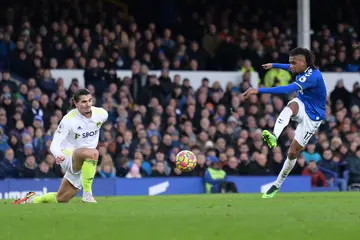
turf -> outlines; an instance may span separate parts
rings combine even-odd
[[[73,239],[97,239],[101,240],[112,239],[190,240],[233,239],[249,240],[256,239],[285,239],[290,240],[303,239],[357,239],[359,235],[360,217],[360,193],[306,193],[290,194],[280,193],[273,199],[261,199],[261,194],[211,195],[136,197],[123,197],[97,198],[99,204],[82,204],[78,198],[68,204],[11,205],[11,201],[0,201],[1,239],[23,240],[40,239],[62,240]]]

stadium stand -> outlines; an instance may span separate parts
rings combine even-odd
[[[247,73],[239,86],[230,83],[224,90],[218,83],[209,84],[205,77],[199,89],[193,89],[188,80],[178,76],[173,79],[169,78],[169,70],[212,70],[252,72],[257,71],[260,75],[260,83],[266,86],[283,85],[293,80],[291,75],[269,71],[264,72],[260,65],[266,62],[287,62],[289,52],[296,44],[296,13],[292,4],[281,0],[278,5],[267,3],[260,8],[257,1],[244,1],[240,4],[232,4],[217,6],[211,0],[205,10],[193,3],[191,13],[187,13],[188,3],[178,3],[178,13],[173,15],[174,6],[161,7],[156,11],[149,0],[142,6],[147,8],[134,7],[138,1],[119,6],[109,1],[61,1],[53,2],[44,0],[36,4],[31,1],[3,1],[4,13],[1,17],[0,42],[0,65],[2,72],[0,87],[0,178],[49,178],[62,177],[63,173],[48,149],[57,124],[68,110],[70,97],[80,86],[75,78],[69,88],[65,88],[62,79],[53,79],[50,69],[84,69],[85,84],[96,98],[96,105],[104,107],[109,113],[109,119],[101,131],[100,156],[97,176],[102,178],[164,176],[203,176],[209,161],[220,160],[227,175],[277,175],[281,169],[287,150],[294,133],[294,125],[287,127],[282,136],[278,147],[272,150],[265,146],[261,138],[261,129],[272,129],[277,116],[283,107],[292,96],[253,96],[246,102],[240,95],[250,84]],[[328,100],[327,118],[313,142],[306,147],[292,174],[299,175],[319,171],[327,179],[320,186],[337,185],[343,190],[344,180],[359,184],[360,176],[357,167],[359,161],[360,93],[359,83],[355,83],[350,93],[340,80]],[[358,27],[353,6],[345,15],[342,8],[334,16],[332,11],[321,13],[330,17],[328,26],[321,25],[321,16],[315,16],[312,49],[317,57],[317,63],[322,71],[356,72],[360,70],[360,56]],[[182,173],[174,168],[174,159],[177,152],[185,148],[198,154],[198,165],[192,173]],[[115,74],[117,69],[131,69],[132,76],[121,79]],[[162,70],[160,76],[148,75],[150,69]],[[345,1],[344,8],[352,3]],[[166,14],[158,15],[164,8]],[[330,20],[338,17],[341,21]]]

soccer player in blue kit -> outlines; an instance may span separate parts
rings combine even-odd
[[[273,132],[265,130],[261,133],[264,140],[271,149],[277,147],[277,140],[285,127],[289,124],[290,119],[299,123],[295,131],[295,136],[291,144],[285,161],[275,183],[263,194],[262,198],[273,198],[280,188],[282,184],[295,165],[298,157],[300,153],[326,117],[326,108],[327,90],[325,81],[320,71],[315,67],[314,62],[315,58],[311,51],[305,48],[297,47],[290,52],[289,64],[268,63],[263,65],[263,69],[278,68],[290,71],[296,75],[296,81],[286,86],[280,86],[269,88],[249,88],[242,94],[246,98],[252,94],[289,94],[298,90],[298,96],[290,101],[277,118]]]

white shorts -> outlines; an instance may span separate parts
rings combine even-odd
[[[298,112],[296,116],[291,118],[291,120],[298,122],[298,124],[295,131],[295,135],[294,139],[303,147],[307,144],[313,135],[322,123],[322,120],[318,121],[315,121],[311,120],[305,111],[305,107],[303,102],[299,99],[297,98],[293,98],[289,103],[293,102],[297,102],[299,107]]]
[[[64,178],[68,180],[74,187],[80,190],[82,189],[82,182],[81,171],[75,172],[73,171],[72,164],[72,160],[73,150],[71,149],[63,149],[62,152],[64,153],[65,157],[64,161],[60,164],[60,165],[65,172]]]

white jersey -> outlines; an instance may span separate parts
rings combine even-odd
[[[91,107],[92,115],[89,119],[79,113],[78,109],[73,109],[64,116],[59,125],[54,135],[50,148],[50,150],[55,157],[60,156],[64,156],[63,149],[93,148],[94,150],[97,146],[99,141],[100,129],[102,125],[108,118],[108,114],[105,109],[96,107]]]

